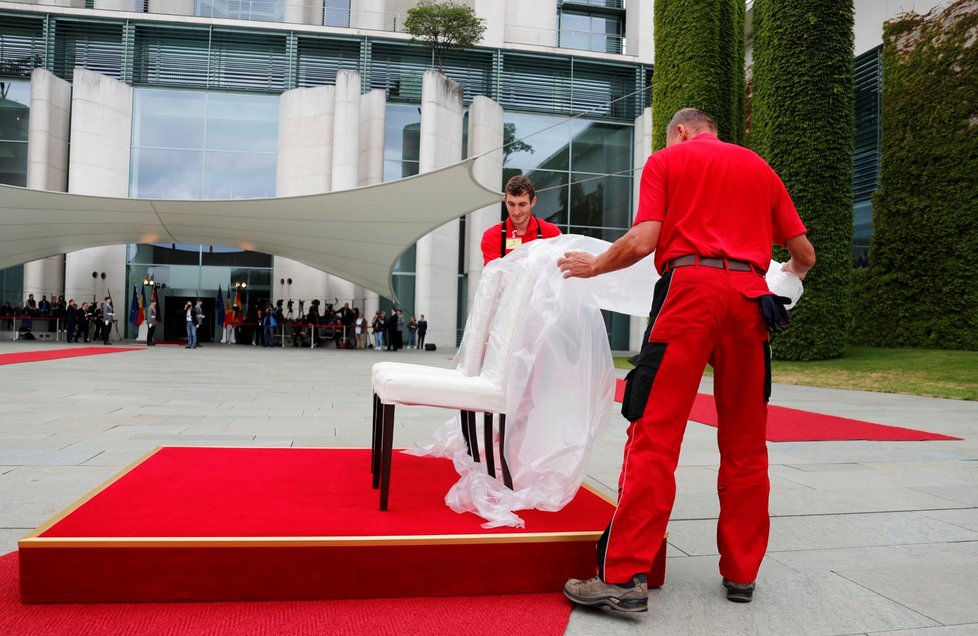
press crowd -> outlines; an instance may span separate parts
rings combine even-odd
[[[248,322],[259,327],[255,332],[254,343],[267,347],[283,344],[275,341],[278,336],[287,337],[286,329],[291,329],[292,345],[297,346],[315,347],[319,338],[332,339],[338,348],[367,349],[394,351],[402,349],[424,349],[428,324],[424,316],[407,315],[400,309],[376,312],[370,317],[363,315],[359,309],[345,302],[340,309],[335,309],[333,304],[322,304],[317,300],[312,300],[308,311],[304,311],[304,303],[300,301],[299,316],[295,319],[293,301],[289,301],[287,307],[283,308],[283,300],[278,300],[274,306],[268,302],[264,308],[257,307],[252,310]]]
[[[47,295],[42,295],[40,300],[35,300],[34,294],[29,294],[27,300],[19,301],[15,308],[6,300],[0,308],[0,319],[8,330],[13,329],[15,319],[18,323],[18,330],[24,338],[33,339],[36,321],[38,330],[49,331],[64,329],[67,342],[83,341],[87,343],[91,340],[107,342],[112,328],[115,312],[111,299],[107,298],[102,302],[84,302],[79,306],[73,298],[67,301],[61,295],[48,300]]]

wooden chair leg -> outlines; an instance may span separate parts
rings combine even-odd
[[[502,469],[504,485],[512,490],[513,488],[513,483],[506,457],[505,432],[505,414],[500,414],[500,423],[499,427],[500,435],[500,460]]]
[[[476,419],[474,411],[467,411],[467,420],[466,425],[469,433],[468,436],[470,443],[471,456],[474,462],[479,463],[481,462],[481,457],[479,449],[477,430],[475,421]]]
[[[379,488],[380,482],[380,463],[382,432],[383,418],[383,407],[378,396],[374,393],[372,432],[371,462],[372,484],[373,489]]]
[[[460,426],[461,430],[468,454],[472,457],[472,448],[470,440],[470,433],[468,425],[468,411],[462,410],[460,413]]]
[[[487,472],[491,477],[495,478],[494,446],[493,442],[492,413],[484,412],[484,444],[486,455]]]
[[[394,410],[395,408],[393,404],[385,404],[383,407],[383,419],[380,461],[380,511],[387,511],[390,486],[394,421]]]

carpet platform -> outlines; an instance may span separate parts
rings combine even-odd
[[[394,453],[390,511],[380,513],[378,492],[371,488],[370,449],[224,448],[164,447],[153,452],[19,542],[20,594],[25,603],[161,602],[184,601],[265,601],[524,594],[559,591],[567,578],[592,576],[595,568],[594,545],[613,513],[613,504],[585,488],[560,512],[522,511],[526,528],[481,529],[482,518],[454,513],[444,505],[444,494],[458,478],[450,461]],[[665,578],[665,540],[649,576],[649,587],[660,586]]]
[[[139,350],[143,347],[138,348],[115,346],[93,346],[89,347],[65,348],[20,352],[0,354],[0,365],[4,365],[31,362],[35,362],[112,353],[118,353]]]

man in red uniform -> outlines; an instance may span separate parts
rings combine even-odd
[[[706,363],[713,365],[718,424],[720,513],[717,532],[721,574],[729,601],[750,602],[769,536],[769,486],[765,428],[770,385],[768,327],[775,327],[760,307],[770,310],[776,301],[763,279],[774,243],[786,246],[792,258],[782,267],[804,278],[816,258],[799,216],[781,180],[759,156],[744,148],[718,140],[714,121],[703,111],[683,108],[669,122],[666,148],[650,156],[643,171],[639,207],[632,229],[600,256],[571,251],[557,262],[565,277],[589,277],[627,267],[655,250],[655,264],[662,277],[657,284],[643,348],[628,379],[621,412],[630,420],[616,510],[598,545],[598,577],[584,581],[571,578],[564,587],[565,596],[576,603],[632,612],[647,611],[647,575],[666,529],[675,496],[675,471],[686,424]]]
[[[536,203],[534,184],[530,179],[524,176],[513,176],[507,183],[505,189],[505,202],[509,216],[506,220],[487,229],[482,237],[481,246],[485,264],[508,253],[520,245],[538,238],[550,238],[561,235],[560,229],[555,225],[533,216],[532,210]]]

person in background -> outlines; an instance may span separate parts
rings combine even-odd
[[[155,346],[154,338],[156,327],[159,320],[157,301],[151,301],[146,313],[147,333],[147,337],[146,342],[147,346]]]
[[[418,329],[417,333],[418,339],[417,344],[417,348],[424,351],[425,340],[428,324],[425,318],[425,314],[421,314],[418,323]]]
[[[411,315],[407,323],[408,337],[408,348],[412,349],[416,349],[416,342],[418,325],[415,316]]]
[[[489,228],[484,232],[481,243],[481,247],[484,259],[484,265],[497,258],[504,256],[524,243],[541,238],[550,238],[561,235],[560,229],[555,225],[534,216],[532,212],[537,201],[533,181],[526,177],[517,175],[509,179],[505,187],[505,203],[508,215],[507,219]]]

